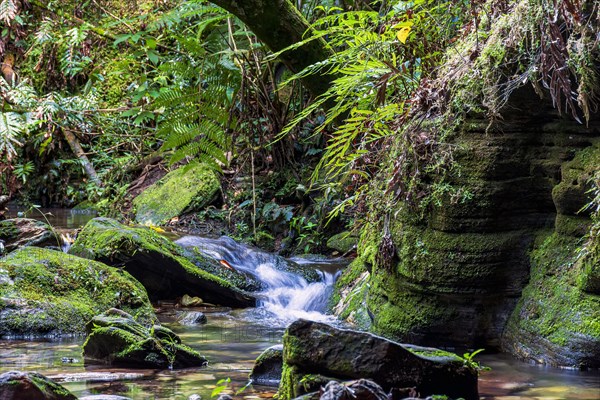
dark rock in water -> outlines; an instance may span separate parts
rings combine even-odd
[[[388,400],[388,396],[378,384],[370,380],[360,379],[360,380],[343,384],[336,381],[330,381],[320,391],[320,400]]]
[[[95,218],[87,223],[68,252],[84,257],[104,262],[110,265],[120,265],[144,285],[152,299],[164,299],[180,297],[184,295],[197,296],[210,303],[234,307],[247,307],[256,305],[255,297],[241,288],[246,282],[246,278],[228,280],[212,272],[227,270],[216,261],[197,253],[192,261],[186,257],[182,248],[149,228],[136,228],[127,226],[107,218]]]
[[[34,372],[9,371],[0,375],[0,399],[5,400],[77,400],[77,397],[65,388],[42,375]]]
[[[56,234],[50,226],[43,222],[32,219],[24,218],[16,218],[0,221],[0,239],[4,244],[5,252],[10,252],[20,247],[31,246],[45,247],[48,246],[56,246],[60,247],[60,241],[58,241]]]
[[[184,311],[179,314],[176,321],[182,325],[192,325],[207,324],[207,318],[205,314],[201,312],[197,311]]]
[[[318,374],[344,380],[365,378],[372,380],[388,391],[393,388],[415,387],[417,392],[422,396],[440,394],[467,399],[478,399],[477,378],[477,371],[465,364],[463,359],[454,354],[435,349],[400,344],[368,333],[335,328],[322,323],[303,320],[297,320],[289,326],[284,335],[283,344],[283,372],[279,391],[283,399],[290,399],[302,394],[297,383],[309,378],[311,374]]]
[[[0,260],[0,337],[25,337],[58,336],[65,334],[84,334],[85,323],[95,315],[111,307],[120,307],[138,316],[142,321],[149,321],[155,317],[144,287],[130,275],[123,271],[98,262],[69,255],[62,252],[34,247],[26,247],[15,251]]]
[[[268,386],[278,386],[281,380],[283,361],[283,345],[275,345],[265,350],[256,360],[249,377],[253,384]]]
[[[83,352],[86,363],[98,363],[149,368],[181,368],[207,365],[207,360],[194,350],[182,344],[180,338],[168,328],[158,325],[147,328],[134,320],[132,316],[118,309],[110,309],[106,313],[96,316],[87,324],[86,328],[88,335],[83,346]]]

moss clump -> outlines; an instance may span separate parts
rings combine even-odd
[[[215,199],[220,187],[219,181],[214,171],[204,164],[191,164],[172,171],[159,181],[142,192],[133,202],[136,212],[136,221],[143,224],[152,224],[157,225],[165,222],[172,218],[180,215],[188,210],[198,209],[207,205]]]
[[[521,357],[552,365],[582,368],[589,367],[600,368],[600,297],[582,291],[578,283],[582,274],[582,265],[575,262],[579,241],[572,237],[566,237],[553,233],[542,236],[540,242],[532,253],[531,281],[523,291],[522,297],[510,318],[504,334],[503,344],[506,349]]]
[[[80,258],[57,251],[32,247],[27,247],[14,252],[0,260],[0,289],[0,336],[28,336],[74,334],[83,333],[84,324],[95,315],[111,307],[120,307],[146,320],[155,317],[144,288],[128,273],[101,263]]]

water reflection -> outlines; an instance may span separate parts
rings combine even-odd
[[[91,210],[78,210],[62,208],[30,208],[19,206],[13,203],[8,205],[8,211],[6,214],[6,218],[26,217],[46,222],[55,228],[64,229],[78,229],[82,227],[90,220],[96,216],[95,212]]]

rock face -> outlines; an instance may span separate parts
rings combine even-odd
[[[149,320],[155,316],[144,287],[126,272],[94,261],[73,256],[57,251],[32,247],[26,247],[10,253],[7,257],[0,259],[0,337],[58,336],[64,334],[80,334],[84,332],[84,325],[95,315],[111,307],[120,307],[139,316],[144,320]]]
[[[16,218],[0,221],[0,241],[4,243],[5,252],[10,252],[20,247],[29,246],[36,246],[40,247],[51,246],[60,246],[56,235],[50,226],[43,222],[32,219],[24,218]]]
[[[211,272],[227,270],[216,261],[197,253],[190,260],[184,256],[184,249],[148,228],[137,228],[126,226],[108,218],[95,218],[87,223],[69,252],[112,265],[119,265],[140,281],[153,299],[172,299],[186,295],[197,296],[210,303],[236,307],[254,306],[256,301],[252,295],[238,287],[247,283],[246,277],[235,275],[236,279],[226,279]],[[223,272],[225,277],[232,274],[232,272]]]
[[[283,345],[275,345],[265,350],[256,360],[249,377],[253,384],[268,386],[278,386],[281,380],[283,361]]]
[[[600,301],[599,280],[600,260],[597,242],[589,243],[588,253],[584,257],[578,258],[578,249],[581,244],[581,238],[589,229],[589,219],[580,211],[586,204],[587,185],[591,176],[598,171],[600,164],[600,141],[577,154],[574,159],[563,164],[561,173],[562,179],[552,192],[557,213],[554,230],[540,234],[531,253],[531,277],[508,323],[503,336],[503,348],[520,357],[546,364],[579,368],[600,368]]]
[[[0,375],[0,399],[7,400],[78,400],[75,396],[65,388],[42,375],[34,372],[9,371]]]
[[[454,135],[454,158],[462,173],[452,183],[471,194],[469,198],[455,203],[448,197],[421,217],[398,201],[389,212],[389,231],[395,250],[389,267],[378,261],[378,245],[382,243],[383,217],[379,227],[369,227],[363,233],[366,245],[359,251],[361,262],[353,265],[341,279],[348,283],[338,289],[338,297],[344,291],[359,284],[363,271],[367,273],[364,302],[343,301],[338,310],[348,315],[369,315],[371,328],[374,332],[400,340],[435,346],[503,347],[523,356],[556,365],[577,365],[581,359],[600,358],[597,348],[600,332],[597,323],[596,300],[576,288],[580,274],[560,267],[562,257],[541,261],[548,264],[540,270],[540,259],[530,257],[531,246],[537,247],[554,232],[562,237],[581,237],[589,226],[590,217],[577,212],[585,202],[589,169],[582,166],[584,160],[592,160],[600,135],[600,118],[597,113],[585,127],[560,116],[548,102],[542,101],[526,87],[514,93],[500,124],[492,125],[485,118],[470,116]],[[548,342],[550,330],[538,329],[541,325],[531,324],[528,335],[517,335],[514,329],[502,336],[510,317],[517,319],[513,312],[523,292],[528,299],[518,304],[533,303],[543,293],[556,300],[543,300],[545,313],[531,311],[531,315],[549,315],[545,320],[553,319],[556,325],[569,324],[562,337],[550,340],[553,353],[565,355],[575,348],[585,349],[586,355],[578,354],[569,360],[561,356],[545,358],[533,356],[542,351],[516,350],[524,346],[531,349],[532,342]],[[584,301],[579,316],[562,317],[563,313],[549,305],[562,297],[561,304]],[[596,263],[588,259],[585,287],[593,292]],[[558,240],[554,244],[561,255],[573,255],[573,241]],[[551,287],[559,281],[571,288],[561,295]],[[544,274],[541,270],[561,275],[555,278],[536,279]],[[373,203],[371,212],[375,215],[386,215]],[[533,287],[546,286],[534,294]],[[382,181],[391,179],[387,174]]]
[[[118,309],[110,309],[106,313],[96,316],[86,325],[87,337],[83,347],[83,352],[86,363],[100,363],[112,365],[131,366],[150,368],[181,368],[207,365],[207,360],[194,350],[182,344],[180,338],[168,328],[158,325],[154,325],[148,328],[135,321],[132,316]]]
[[[468,399],[478,399],[477,382],[477,371],[466,365],[463,359],[453,354],[436,349],[404,345],[367,333],[355,331],[338,329],[325,324],[303,320],[298,320],[290,325],[284,334],[283,345],[283,372],[279,393],[284,399],[294,398],[314,388],[307,388],[305,384],[314,379],[315,375],[345,380],[365,378],[372,380],[388,391],[394,388],[414,387],[421,396],[440,394]]]
[[[201,164],[192,164],[179,168],[169,173],[159,181],[146,189],[134,199],[133,204],[136,210],[136,221],[142,224],[149,224],[159,225],[189,210],[197,210],[211,203],[218,193],[220,186],[219,181],[214,171],[205,165]]]

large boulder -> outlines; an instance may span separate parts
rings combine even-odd
[[[0,260],[0,337],[47,336],[84,333],[84,324],[95,315],[111,307],[120,307],[139,316],[143,319],[149,320],[155,316],[144,287],[125,271],[96,262],[53,250],[34,247],[26,247],[15,251]]]
[[[57,235],[49,225],[43,222],[27,218],[16,218],[0,221],[0,241],[3,245],[5,252],[10,252],[20,247],[29,246],[37,246],[41,247],[50,246],[61,246],[61,242]],[[3,252],[0,249],[0,254]]]
[[[136,211],[136,221],[143,224],[161,224],[189,210],[197,210],[211,203],[219,193],[220,183],[214,171],[205,165],[196,163],[181,167],[169,173],[160,180],[146,189],[132,201]]]
[[[39,373],[31,372],[9,371],[0,375],[0,399],[5,400],[77,400],[77,397],[62,386],[52,381]]]
[[[297,320],[288,327],[283,337],[283,370],[279,392],[284,399],[293,398],[303,394],[303,382],[310,382],[313,376],[323,376],[341,380],[370,379],[383,387],[386,391],[413,387],[422,396],[437,394],[468,399],[478,399],[477,378],[478,373],[468,362],[454,354],[436,349],[400,344],[368,333],[350,330],[340,329],[321,323],[303,320]]]
[[[83,353],[87,364],[94,363],[151,368],[181,368],[207,365],[207,360],[196,351],[182,344],[179,336],[169,329],[160,325],[153,325],[149,328],[139,323],[129,314],[117,309],[110,309],[103,314],[96,316],[86,325],[87,337],[83,347]]]
[[[256,302],[255,297],[243,289],[255,287],[253,283],[248,281],[248,277],[230,270],[215,260],[198,253],[186,258],[186,250],[149,228],[127,226],[107,218],[95,218],[87,223],[68,252],[84,257],[100,261],[108,264],[121,266],[145,286],[152,299],[165,299],[181,297],[186,294],[199,297],[210,303],[236,307],[254,306]]]
[[[278,386],[281,379],[283,363],[283,345],[276,345],[266,349],[256,360],[251,372],[249,378],[253,384],[268,386]]]

